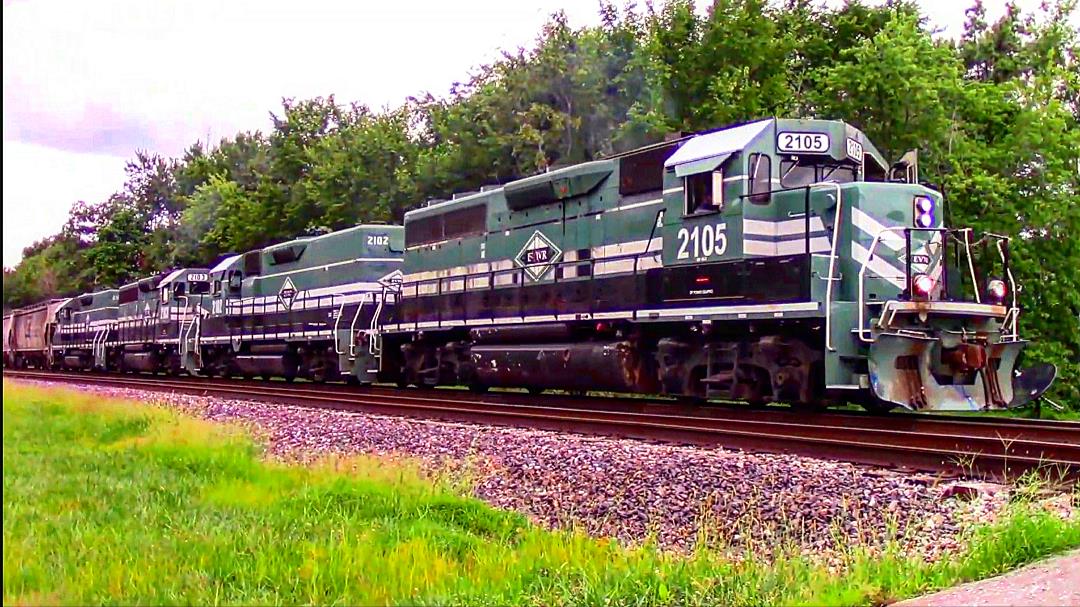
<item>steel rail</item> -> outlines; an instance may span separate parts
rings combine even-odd
[[[801,409],[784,406],[762,406],[717,402],[689,404],[678,400],[649,397],[570,396],[563,394],[532,394],[505,391],[477,394],[454,388],[422,388],[405,390],[381,386],[351,386],[340,383],[316,384],[298,380],[292,386],[298,389],[318,387],[319,392],[352,395],[357,393],[386,395],[391,397],[453,399],[476,403],[539,405],[562,408],[661,414],[736,420],[756,419],[841,427],[870,427],[917,432],[964,434],[1011,440],[1028,437],[1039,441],[1066,442],[1077,440],[1080,432],[1080,422],[917,413],[894,411],[884,415],[871,412]],[[220,384],[262,386],[267,385],[265,380],[221,379],[190,377],[182,380],[211,386]],[[270,385],[287,385],[273,381]]]
[[[640,404],[640,409],[587,407],[575,401],[560,404],[520,394],[474,395],[464,391],[359,389],[342,385],[169,378],[81,373],[4,372],[9,377],[92,384],[279,403],[450,421],[517,426],[600,435],[610,435],[674,443],[715,446],[830,458],[872,465],[1003,479],[1038,469],[1052,479],[1080,478],[1080,424],[1064,422],[1016,425],[1012,419],[996,425],[982,421],[930,419],[857,416],[858,425],[847,423],[844,417],[797,411],[754,411],[752,416],[674,405]],[[519,397],[530,398],[532,403],[520,402]]]

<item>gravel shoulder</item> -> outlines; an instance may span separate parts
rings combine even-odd
[[[653,541],[670,550],[690,550],[702,541],[737,553],[749,548],[760,554],[782,547],[827,557],[836,547],[863,546],[874,551],[895,540],[909,553],[933,560],[957,549],[970,522],[991,520],[1007,499],[1000,486],[980,484],[973,496],[962,491],[963,499],[945,497],[957,493],[934,477],[785,454],[749,453],[731,449],[682,446],[506,427],[441,422],[137,390],[54,384],[174,408],[209,420],[245,424],[264,440],[269,457],[303,462],[331,455],[363,454],[412,458],[433,474],[466,478],[473,494],[494,506],[522,511],[536,522],[549,527],[575,526],[595,535],[612,537],[630,543]]]
[[[1080,605],[1080,550],[1059,557],[1032,564],[1001,576],[961,585],[954,588],[893,604],[893,607],[940,607],[963,606],[977,607],[1000,606],[1026,606],[1030,607]]]

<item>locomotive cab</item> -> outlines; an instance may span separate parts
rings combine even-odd
[[[200,268],[182,268],[171,272],[144,278],[120,288],[118,334],[111,364],[124,371],[155,373],[161,371],[177,374],[184,368],[182,360],[192,340],[196,340],[201,318],[208,309],[208,299],[211,289],[208,270]]]
[[[52,346],[54,365],[67,369],[76,370],[108,369],[107,343],[116,338],[119,289],[108,289],[102,291],[82,294],[69,300],[57,309],[55,313],[57,327]]]
[[[1050,386],[1055,370],[1044,366],[1013,374],[1022,343],[1017,328],[1016,284],[1009,269],[1008,238],[945,226],[942,194],[918,184],[912,160],[905,161],[898,182],[889,180],[884,158],[859,130],[837,121],[769,119],[692,137],[665,161],[664,263],[662,295],[666,306],[653,316],[701,322],[696,334],[665,337],[658,345],[661,382],[671,391],[720,398],[798,402],[856,401],[882,410],[898,405],[913,409],[990,409],[1024,405]]]

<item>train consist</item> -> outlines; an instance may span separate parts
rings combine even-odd
[[[1046,391],[1057,372],[1048,364],[1019,371],[1018,287],[1009,269],[1008,238],[945,225],[943,195],[917,183],[917,169],[911,162],[890,166],[862,132],[840,121],[768,119],[645,147],[616,157],[571,166],[422,206],[406,214],[403,226],[365,225],[227,257],[209,269],[180,269],[120,287],[18,310],[4,320],[4,364],[48,368],[390,383],[406,386],[464,385],[479,392],[493,387],[608,391],[816,406],[853,401],[872,409],[985,410],[1022,406]]]

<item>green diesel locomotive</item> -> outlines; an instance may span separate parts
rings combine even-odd
[[[657,393],[690,397],[815,405],[856,401],[870,408],[985,410],[1019,406],[1042,394],[1055,377],[1051,365],[1016,372],[1017,358],[1025,343],[1018,333],[1017,285],[1009,270],[1008,238],[945,225],[942,194],[919,184],[913,161],[890,166],[861,131],[840,121],[769,119],[650,146],[608,159],[562,168],[411,211],[405,215],[404,275],[395,318],[382,326],[385,377],[416,385],[462,384],[477,390],[499,387]]]

